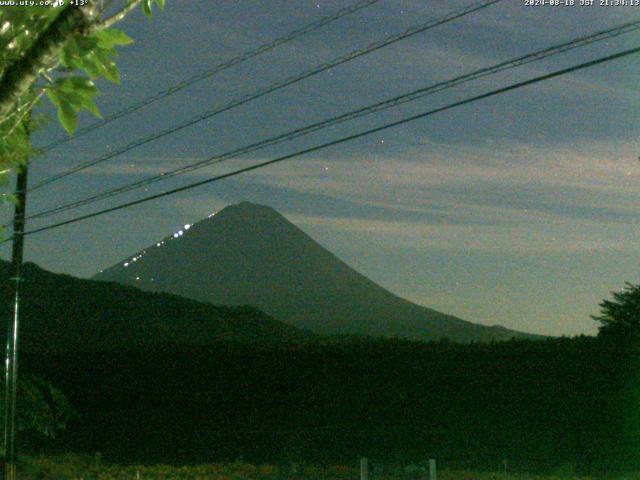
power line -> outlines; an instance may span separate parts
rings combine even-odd
[[[88,214],[29,231],[23,235],[29,235],[53,229],[95,217],[191,189],[261,168],[296,157],[350,141],[398,126],[467,104],[553,78],[640,52],[640,46],[604,57],[536,77],[469,98],[435,109],[415,115],[378,127],[370,129],[335,140],[256,164],[201,181],[196,182],[177,188]],[[3,243],[12,239],[6,239]]]
[[[640,20],[604,30],[516,58],[487,67],[482,68],[461,76],[441,82],[361,108],[318,122],[236,149],[181,167],[84,198],[33,214],[27,219],[43,218],[83,206],[155,183],[170,178],[252,152],[306,135],[328,127],[374,113],[442,91],[470,81],[520,66],[580,47],[611,38],[640,29]]]
[[[403,32],[389,36],[362,49],[355,50],[330,62],[318,65],[300,74],[289,77],[283,80],[260,89],[253,93],[232,101],[220,107],[215,108],[167,129],[137,140],[117,150],[97,159],[86,162],[61,173],[49,177],[31,187],[30,191],[34,191],[44,186],[123,154],[131,150],[191,126],[266,95],[294,84],[345,63],[383,48],[407,38],[490,6],[503,0],[483,0],[458,11],[452,12],[442,17],[411,28]]]
[[[68,136],[62,137],[40,148],[41,153],[45,153],[57,147],[106,125],[113,121],[135,112],[146,106],[176,93],[194,84],[278,47],[316,30],[341,18],[368,7],[381,0],[361,0],[353,5],[343,8],[333,14],[325,16],[269,43],[261,45],[253,49],[182,81],[166,89],[148,97],[121,110],[105,117],[101,120],[76,131],[72,137]]]

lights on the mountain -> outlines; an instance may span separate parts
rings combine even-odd
[[[185,231],[190,229],[191,227],[191,225],[190,224],[186,224],[185,223],[184,228]]]
[[[217,212],[213,211],[215,212],[210,213],[207,217],[208,218],[210,218],[214,216],[214,214],[215,216]]]
[[[184,232],[183,230],[179,230],[178,233],[179,236],[181,236],[185,233]]]
[[[162,246],[161,245],[161,243],[159,242],[155,245],[158,247]]]
[[[141,254],[133,257],[130,261],[124,263],[124,266],[127,267],[133,262],[137,262],[138,260],[142,258],[143,254],[147,252],[146,251]]]
[[[136,280],[139,281],[140,279],[140,277],[138,276],[136,276]]]
[[[179,236],[177,232],[173,234],[173,238],[178,238],[178,236]]]

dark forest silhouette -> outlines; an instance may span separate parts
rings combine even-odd
[[[640,351],[633,342],[621,342],[611,336],[459,344],[446,340],[429,343],[355,336],[319,337],[282,323],[251,307],[216,307],[171,295],[145,292],[112,283],[95,282],[47,272],[27,264],[26,273],[21,373],[39,376],[62,390],[77,413],[49,449],[53,451],[102,452],[106,460],[122,462],[198,463],[241,459],[254,462],[351,462],[360,455],[387,462],[413,462],[436,456],[444,466],[495,469],[507,458],[512,469],[551,470],[570,463],[583,472],[640,467],[638,362]],[[22,434],[23,450],[46,447]]]

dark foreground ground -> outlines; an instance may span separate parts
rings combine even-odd
[[[634,471],[640,467],[639,351],[585,337],[581,338],[465,345],[443,342],[428,344],[394,341],[348,340],[272,345],[221,343],[207,347],[170,347],[147,350],[60,354],[23,354],[22,371],[43,376],[62,390],[78,413],[52,445],[35,445],[32,451],[100,453],[105,461],[123,464],[205,464],[243,460],[255,465],[300,463],[350,465],[362,455],[383,463],[407,464],[435,457],[452,470],[500,471],[506,458],[510,470],[550,474],[564,468],[588,474]]]
[[[299,464],[282,465],[266,464],[258,465],[240,462],[207,464],[188,466],[156,465],[106,465],[91,458],[74,455],[61,455],[63,456],[29,458],[19,471],[20,477],[26,480],[81,480],[138,480],[277,480],[357,480],[361,477],[356,461],[346,465],[329,465],[323,466]],[[576,475],[571,465],[565,465],[552,473],[544,475],[490,471],[482,472],[467,470],[438,469],[437,478],[445,480],[588,480],[595,477]],[[428,472],[420,465],[378,464],[370,464],[369,480],[428,480]],[[615,479],[636,480],[640,479],[640,473],[631,473],[623,476],[609,475],[600,478]]]

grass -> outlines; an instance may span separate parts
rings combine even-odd
[[[216,463],[191,466],[149,465],[103,465],[98,458],[74,455],[63,455],[52,457],[25,457],[21,462],[18,472],[20,480],[359,480],[359,469],[355,466],[340,465],[325,467],[302,465],[295,468],[272,465],[254,465],[246,463]],[[581,477],[573,474],[570,467],[559,469],[554,475],[537,475],[445,470],[438,471],[438,480],[590,480],[591,477]],[[427,480],[426,473],[397,471],[369,476],[369,480]],[[617,478],[627,480],[640,480],[640,473]]]

